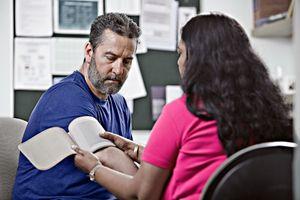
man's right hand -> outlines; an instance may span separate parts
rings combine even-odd
[[[144,149],[144,146],[140,145],[137,144],[132,141],[120,136],[110,132],[103,132],[105,133],[100,133],[100,137],[107,139],[113,142],[117,147],[123,151],[133,160],[139,163]]]

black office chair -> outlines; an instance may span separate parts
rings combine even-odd
[[[263,143],[251,146],[236,153],[229,157],[216,171],[207,182],[202,193],[202,200],[281,200],[291,200],[293,196],[292,191],[292,170],[293,152],[296,145],[295,143],[285,142],[270,142],[266,143]]]

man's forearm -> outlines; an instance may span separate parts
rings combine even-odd
[[[135,174],[137,170],[137,166],[134,164],[133,160],[128,157],[125,153],[116,147],[108,147],[106,148],[101,150],[95,153],[96,155],[99,159],[102,164],[108,167],[113,169],[124,173],[129,175],[133,175]]]

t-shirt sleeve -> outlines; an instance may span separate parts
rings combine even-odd
[[[150,137],[146,146],[143,153],[142,158],[143,161],[162,168],[167,169],[173,168],[175,164],[179,149],[180,139],[180,135],[177,127],[175,122],[172,117],[172,110],[166,105],[160,116],[152,129]]]
[[[41,129],[45,129],[49,127],[56,126],[62,127],[67,131],[68,124],[74,119],[80,116],[91,116],[96,118],[96,114],[93,107],[94,107],[92,99],[84,92],[82,88],[74,84],[64,84],[57,88],[54,89],[47,94],[47,101],[43,110],[43,115],[42,113],[43,119],[41,125]]]

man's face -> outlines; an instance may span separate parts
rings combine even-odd
[[[93,53],[88,71],[88,77],[91,82],[97,91],[103,94],[113,94],[118,92],[122,86],[126,79],[132,63],[133,55],[135,51],[136,47],[136,39],[131,39],[127,37],[121,36],[107,29],[103,32],[102,41],[94,51]]]

